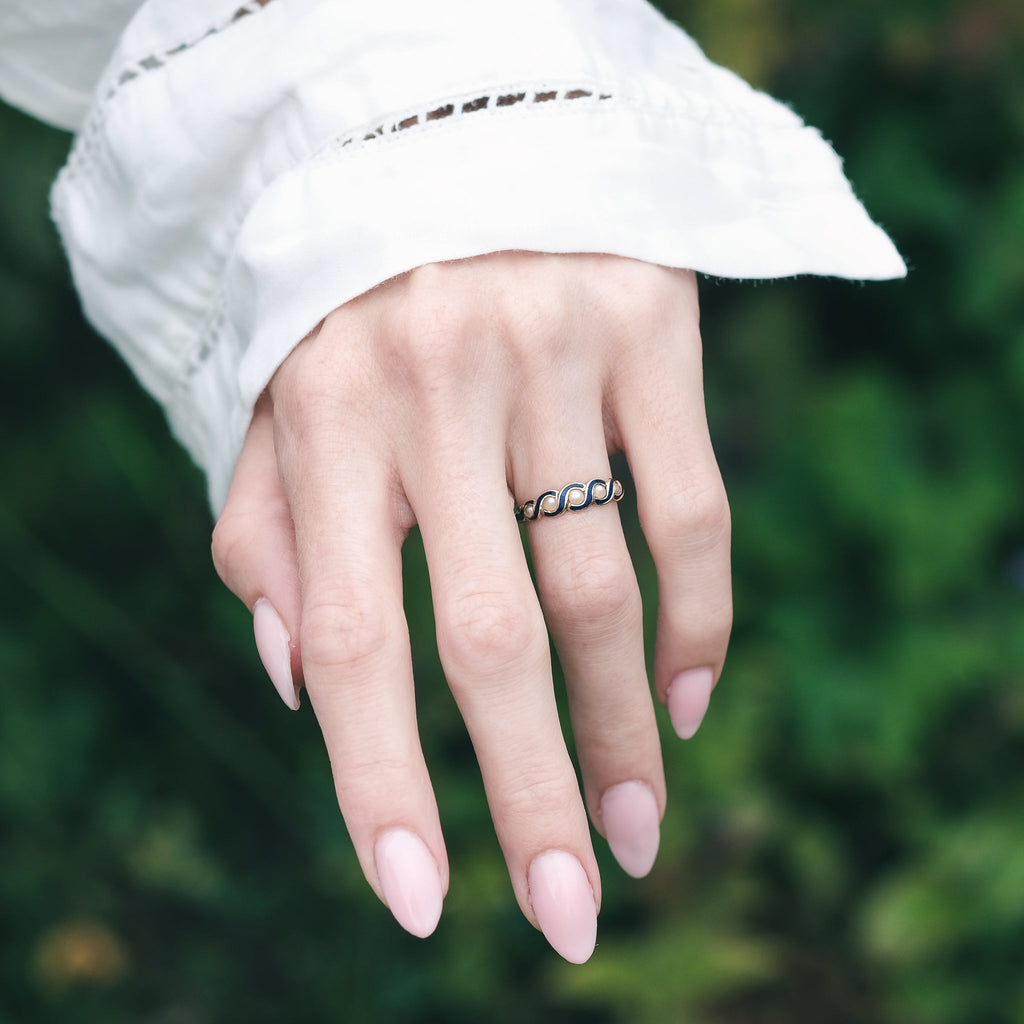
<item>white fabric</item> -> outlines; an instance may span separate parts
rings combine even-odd
[[[608,252],[729,277],[767,278],[807,273],[875,280],[906,272],[894,246],[856,201],[832,149],[792,112],[706,60],[694,42],[641,0],[518,0],[513,4],[466,0],[231,0],[148,0],[127,28],[103,72],[69,160],[53,191],[53,208],[87,313],[166,408],[173,428],[208,474],[212,504],[220,508],[255,400],[288,351],[330,310],[389,277],[421,264],[507,249]],[[127,3],[111,3],[105,28],[115,36]],[[6,19],[0,19],[0,67],[9,60]],[[17,102],[9,75],[1,73],[0,92]],[[4,0],[28,11],[40,0]]]
[[[97,81],[116,43],[118,36],[144,0],[0,0],[0,94],[5,100],[58,127],[73,130],[82,122]]]

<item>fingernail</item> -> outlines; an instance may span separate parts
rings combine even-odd
[[[704,718],[708,708],[713,684],[713,674],[710,668],[702,668],[683,672],[675,678],[669,689],[667,701],[670,718],[677,734],[683,739],[690,739],[696,733]]]
[[[253,615],[255,642],[262,662],[273,684],[286,706],[293,710],[299,710],[299,697],[294,684],[291,669],[291,654],[290,637],[280,617],[270,602],[265,598],[261,598],[255,603]]]
[[[377,841],[375,849],[375,861],[386,904],[399,924],[416,937],[425,938],[435,930],[441,915],[443,896],[440,877],[436,862],[424,843],[418,836],[408,830],[392,830],[382,835]]]
[[[586,962],[592,954],[596,943],[597,914],[593,890],[584,868],[577,858],[566,852],[555,850],[543,853],[534,859],[529,868],[528,877],[531,904],[541,929],[551,946],[567,961],[578,964]]]
[[[649,786],[639,781],[629,781],[610,787],[601,798],[600,811],[607,841],[614,856],[624,871],[637,879],[647,875],[653,866],[660,842],[660,826],[657,802]]]

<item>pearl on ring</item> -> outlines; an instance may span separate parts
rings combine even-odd
[[[581,511],[593,505],[604,505],[622,498],[624,490],[620,481],[613,479],[604,480],[597,478],[585,485],[578,482],[569,483],[559,491],[551,490],[544,492],[535,499],[528,500],[514,509],[515,516],[518,522],[532,521],[542,517],[553,518],[567,511]]]

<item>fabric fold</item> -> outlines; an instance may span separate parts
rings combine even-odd
[[[292,347],[333,308],[395,275],[422,264],[507,249],[611,253],[726,277],[772,278],[797,274],[823,274],[867,280],[901,276],[906,270],[894,246],[858,202],[831,147],[791,111],[705,59],[695,43],[641,0],[522,0],[513,8],[452,0],[425,7],[410,0],[382,0],[372,7],[333,0],[276,0],[224,8],[204,35],[198,0],[151,0],[134,20],[102,78],[70,159],[53,192],[53,207],[87,314],[164,405],[173,429],[208,475],[212,506],[221,507],[255,399]],[[145,64],[148,51],[175,57]],[[190,42],[173,43],[187,22]]]

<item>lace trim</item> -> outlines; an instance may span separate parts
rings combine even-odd
[[[536,91],[524,88],[519,91],[509,92],[496,91],[490,94],[469,96],[417,111],[407,112],[395,120],[389,120],[371,127],[367,126],[331,140],[327,148],[333,152],[352,146],[359,146],[397,133],[443,121],[453,121],[481,111],[505,109],[521,105],[528,106],[586,100],[601,101],[612,99],[614,94],[579,87],[565,89],[547,88]]]
[[[201,35],[182,42],[170,49],[156,54],[151,54],[133,62],[125,67],[116,75],[110,88],[103,98],[107,102],[128,83],[148,72],[162,67],[181,54],[194,49],[208,39],[225,31],[243,19],[257,12],[276,0],[248,0],[234,11],[226,20],[208,28]]]

